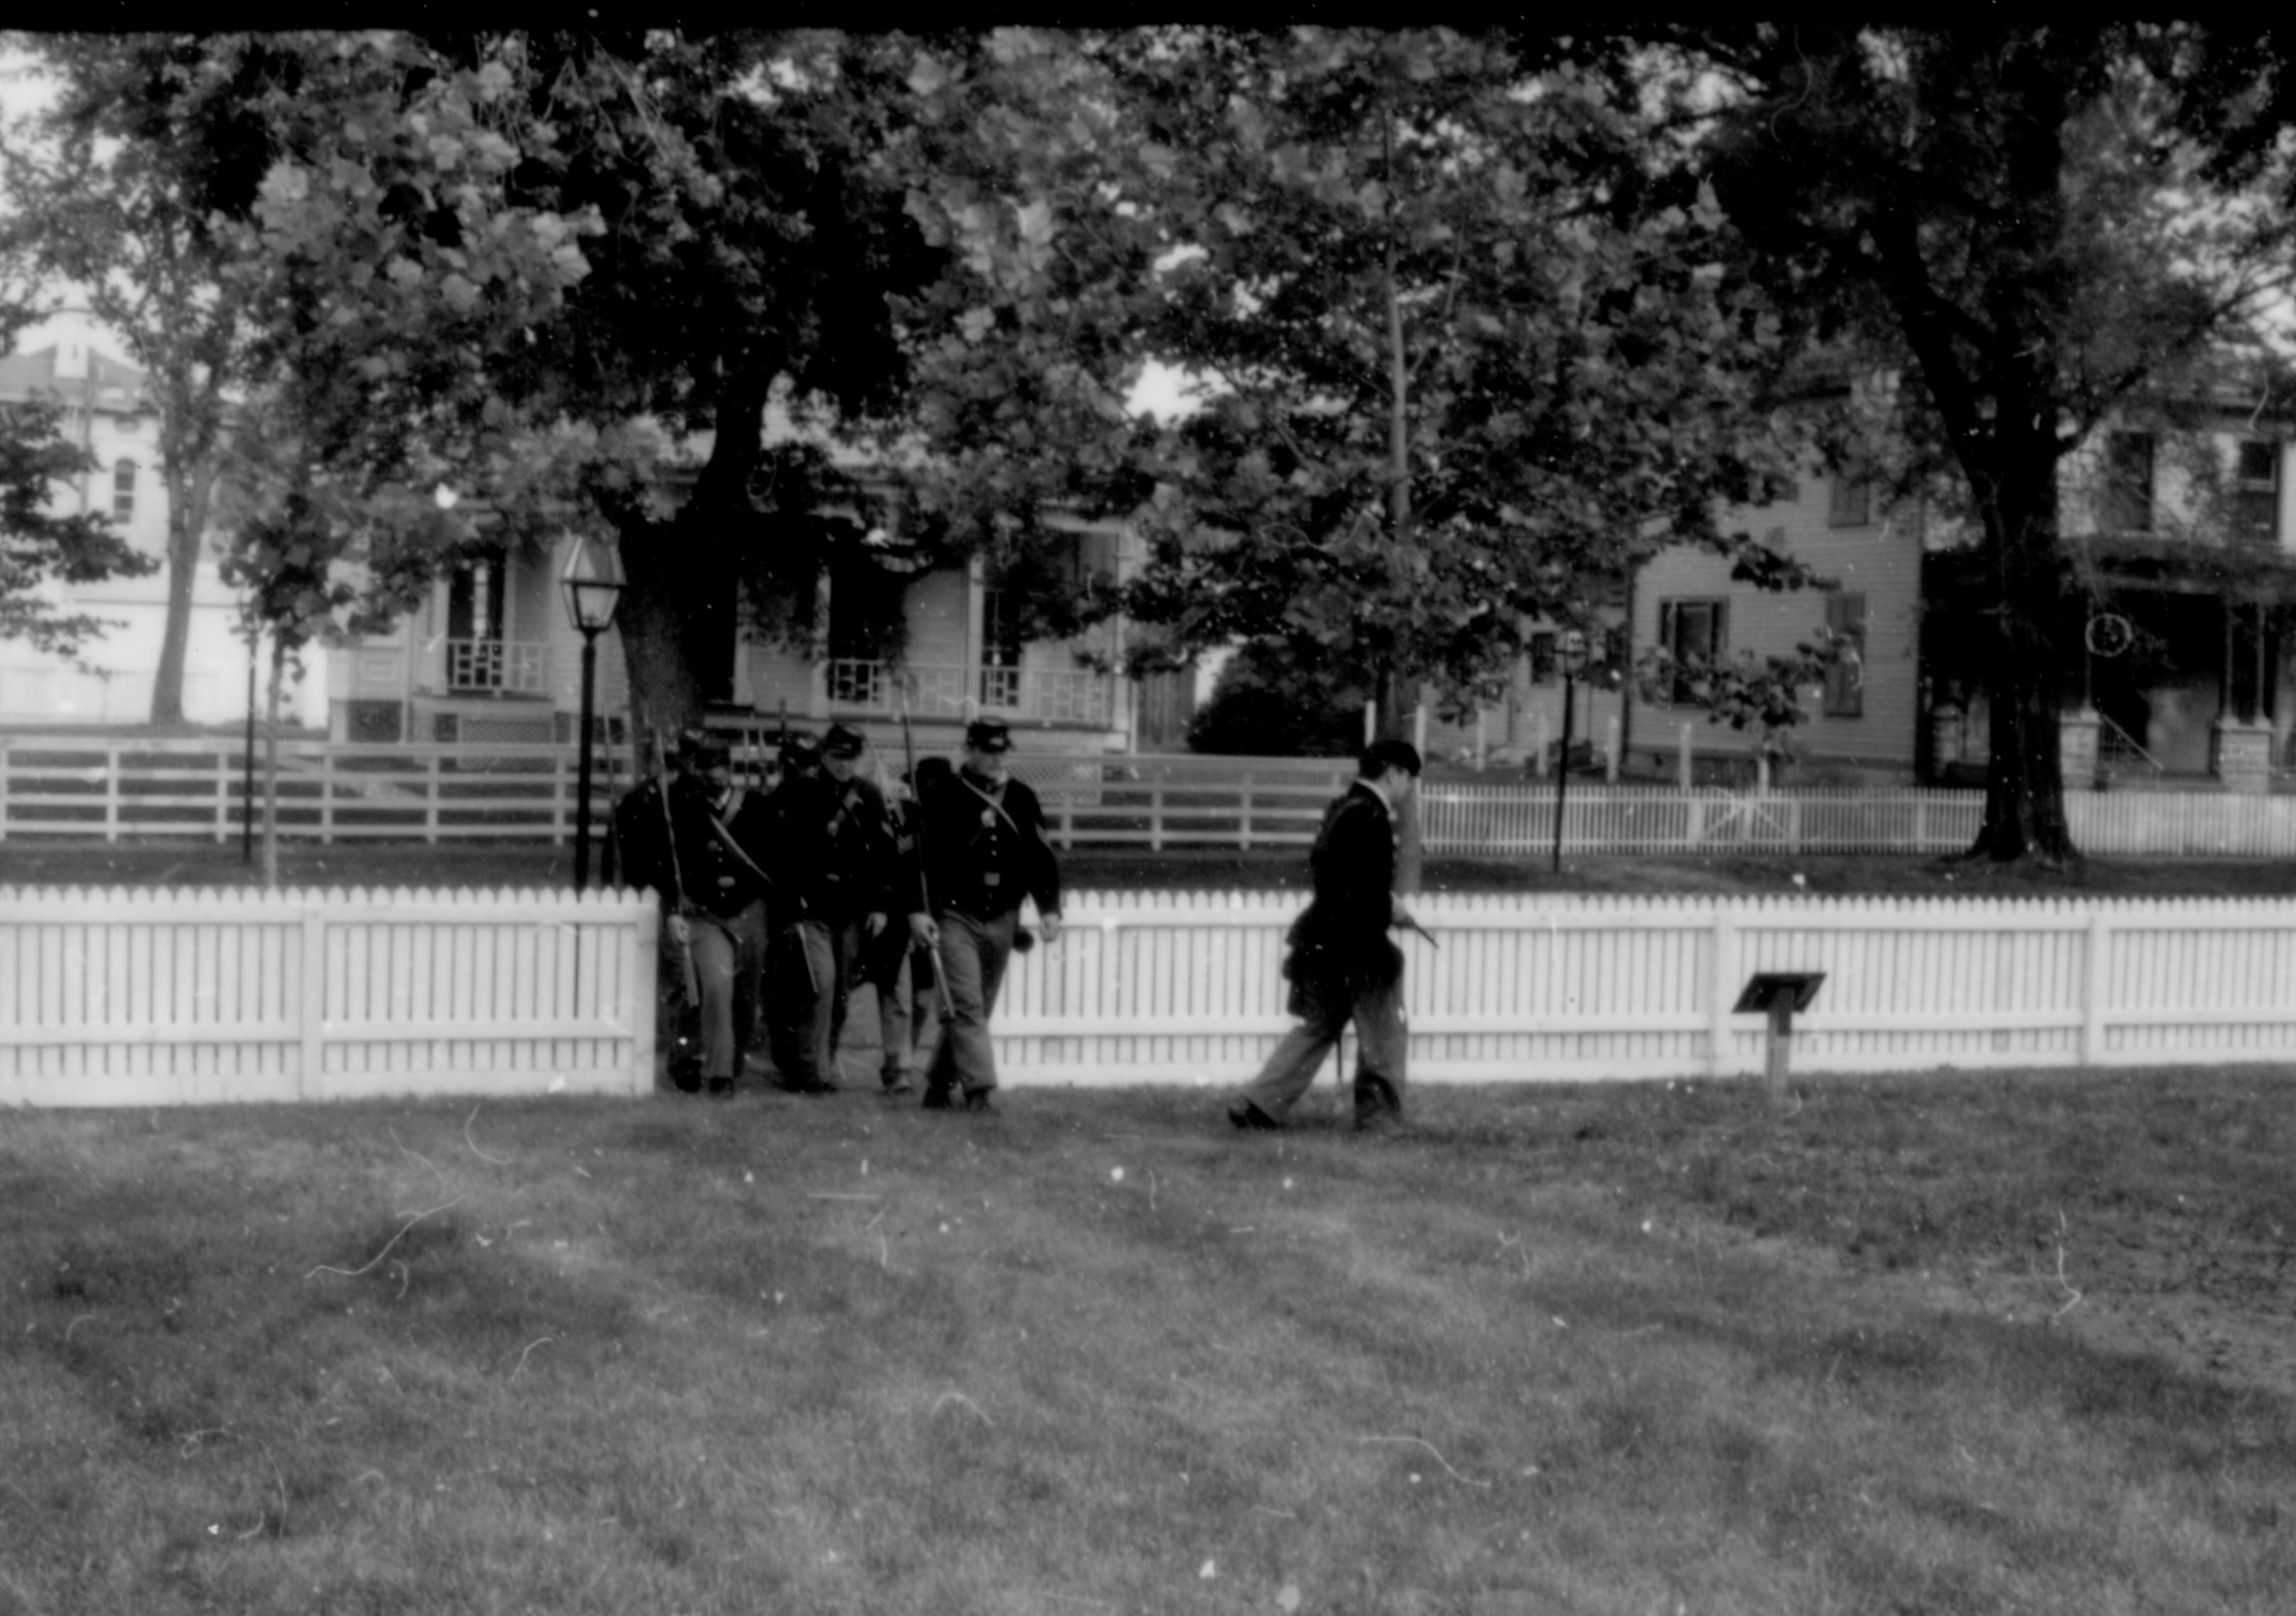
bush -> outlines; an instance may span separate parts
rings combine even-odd
[[[1187,742],[1192,751],[1218,755],[1341,757],[1354,754],[1361,745],[1365,686],[1332,669],[1319,648],[1300,648],[1276,642],[1253,642],[1240,649],[1222,670],[1208,701],[1191,722]]]

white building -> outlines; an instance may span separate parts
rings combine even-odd
[[[64,325],[44,345],[0,359],[0,403],[45,399],[61,407],[59,430],[94,458],[94,470],[54,488],[52,509],[65,513],[94,512],[109,517],[137,550],[164,562],[168,529],[166,494],[160,470],[160,414],[144,373],[99,350],[86,331]],[[147,722],[165,629],[168,581],[164,566],[147,575],[92,583],[45,585],[42,596],[61,611],[92,614],[112,624],[102,637],[82,646],[81,667],[15,640],[0,640],[0,726],[79,729]],[[224,725],[243,723],[247,711],[249,647],[239,631],[237,595],[219,578],[213,543],[203,544],[193,587],[183,700],[184,717],[192,724]],[[324,691],[315,676],[288,689],[282,721],[316,726],[325,722]]]

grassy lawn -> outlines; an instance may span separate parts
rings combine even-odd
[[[2296,1577],[2296,1280],[2289,1274],[2296,1088],[2281,1071],[2226,1070],[1817,1081],[1779,1119],[1742,1086],[1423,1089],[1409,1133],[1364,1139],[1340,1129],[1329,1085],[1298,1130],[1235,1136],[1203,1092],[1022,1091],[998,1119],[935,1116],[861,1095],[12,1114],[0,1137],[0,1612],[791,1612],[908,1616],[1052,1612],[2284,1612]]]

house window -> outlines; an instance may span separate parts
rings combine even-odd
[[[2147,432],[2113,432],[2105,439],[2103,477],[2099,509],[2099,524],[2103,531],[2117,533],[2151,533],[2154,495],[2154,438]]]
[[[1529,636],[1527,649],[1529,683],[1535,685],[1552,685],[1559,676],[1556,662],[1556,635],[1552,629],[1534,630]]]
[[[1703,671],[1721,658],[1726,647],[1727,602],[1721,599],[1684,599],[1660,602],[1659,645],[1672,660],[1672,678],[1661,699],[1679,704],[1700,701]]]
[[[995,587],[984,589],[982,611],[983,636],[979,700],[983,707],[1014,707],[1020,704],[1021,690],[1021,665],[1024,644],[1018,600],[1011,591]]]
[[[866,557],[840,559],[832,566],[827,636],[829,698],[833,703],[875,707],[886,701],[887,657],[901,644],[902,581]]]
[[[136,463],[133,459],[122,458],[116,463],[113,474],[112,521],[124,523],[132,521],[135,513],[136,472]]]
[[[1844,473],[1835,475],[1830,482],[1828,525],[1833,528],[1852,528],[1867,526],[1870,521],[1870,484],[1864,477]]]
[[[1836,590],[1825,595],[1825,626],[1832,639],[1841,648],[1828,669],[1824,686],[1824,714],[1829,717],[1862,717],[1866,631],[1866,598],[1864,593]]]
[[[2233,534],[2237,541],[2276,546],[2279,537],[2279,487],[2280,444],[2267,440],[2243,440],[2237,444],[2233,504]]]

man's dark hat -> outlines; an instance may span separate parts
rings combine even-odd
[[[968,725],[964,737],[964,744],[968,749],[986,752],[1004,752],[1011,751],[1012,743],[1009,727],[1004,722],[990,719],[980,719]]]
[[[822,742],[823,756],[841,759],[853,759],[861,756],[865,747],[865,738],[858,732],[842,724],[834,724],[826,733]]]
[[[678,757],[683,763],[705,766],[724,760],[729,756],[729,748],[725,741],[703,729],[691,728],[681,733],[678,748]]]
[[[819,744],[810,736],[801,732],[787,732],[781,738],[777,754],[786,768],[809,767],[816,761],[820,754]]]

